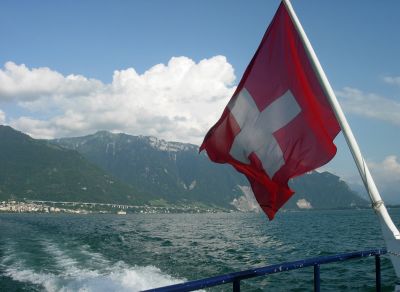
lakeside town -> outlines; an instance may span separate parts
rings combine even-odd
[[[185,213],[214,213],[224,211],[226,212],[227,210],[185,205],[183,206],[161,206],[139,205],[129,205],[106,203],[82,202],[67,202],[28,200],[21,201],[13,200],[9,200],[5,201],[0,201],[0,212],[15,213],[56,213],[79,214],[112,214],[125,215],[130,213],[151,214]]]

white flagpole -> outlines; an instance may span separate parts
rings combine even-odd
[[[386,244],[389,253],[398,278],[400,278],[400,234],[397,228],[394,224],[386,208],[368,168],[368,167],[361,153],[360,149],[333,90],[323,70],[308,38],[289,0],[282,0],[299,34],[311,63],[319,79],[321,85],[327,96],[343,132],[345,138],[352,154],[365,187],[371,199],[372,205],[380,220],[382,230]]]

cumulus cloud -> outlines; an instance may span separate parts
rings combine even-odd
[[[368,163],[372,171],[376,172],[377,178],[378,176],[380,180],[388,181],[386,182],[392,181],[396,181],[400,183],[400,164],[399,164],[397,156],[393,155],[391,155],[386,157],[383,161],[379,163],[371,162]]]
[[[379,162],[373,161],[367,161],[368,166],[371,172],[373,178],[382,197],[384,201],[390,204],[400,204],[399,198],[400,182],[400,163],[398,157],[395,155],[389,155]],[[357,173],[348,174],[344,174],[336,173],[337,175],[342,176],[344,180],[349,184],[352,189],[356,191],[364,197],[369,200],[369,198],[362,181],[360,176],[357,171]],[[335,171],[329,170],[330,171],[335,173]]]
[[[88,79],[80,75],[69,75],[65,77],[61,74],[46,67],[29,69],[24,64],[18,65],[12,62],[8,62],[4,65],[4,69],[0,70],[0,100],[30,101],[39,99],[47,96],[51,97],[56,95],[69,96],[77,96],[89,94],[101,85],[101,82],[93,79]]]
[[[390,155],[385,158],[382,162],[369,162],[368,164],[371,170],[371,172],[378,185],[378,187],[386,199],[387,198],[390,202],[394,202],[398,203],[400,184],[400,164],[398,160],[398,157],[394,155]]]
[[[4,112],[0,109],[0,124],[4,124],[6,120],[6,116]]]
[[[224,56],[216,56],[197,63],[186,57],[172,57],[167,64],[157,64],[142,74],[137,73],[134,68],[115,71],[111,83],[107,84],[95,79],[90,79],[80,75],[71,75],[65,76],[48,68],[33,68],[8,62],[0,72],[0,101],[14,102],[31,112],[31,116],[23,116],[9,121],[10,125],[35,137],[44,138],[84,135],[101,129],[125,132],[133,134],[152,135],[169,140],[199,143],[207,130],[216,121],[234,90],[233,83],[235,79],[233,67],[229,64]],[[47,118],[37,118],[42,116]]]
[[[400,86],[400,76],[387,76],[383,78],[384,81],[389,84],[396,85]]]
[[[365,93],[358,89],[346,87],[342,90],[336,92],[340,100],[341,104],[346,112],[389,122],[398,126],[400,126],[400,102],[395,100],[389,99],[388,98],[371,93]]]

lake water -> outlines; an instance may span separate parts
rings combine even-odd
[[[372,210],[348,210],[340,211],[279,212],[271,223],[263,214],[242,213],[194,214],[157,214],[103,215],[23,214],[0,214],[0,291],[135,291],[242,270],[255,267],[323,255],[384,247],[379,225]],[[321,266],[321,291],[374,291],[374,257],[365,259]],[[301,270],[282,273],[242,282],[242,291],[311,291],[313,286],[312,267]],[[384,291],[393,291],[395,276],[388,257],[382,257],[382,278]],[[391,209],[391,215],[397,225],[400,221],[400,209]],[[230,291],[231,285],[216,287],[210,291]]]

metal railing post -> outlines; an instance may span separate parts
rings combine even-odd
[[[240,292],[240,280],[236,279],[233,281],[233,292]]]
[[[145,291],[150,292],[187,292],[232,283],[233,292],[240,292],[240,281],[262,276],[299,269],[310,267],[314,267],[314,291],[320,292],[320,265],[360,258],[375,256],[376,274],[376,291],[381,291],[381,261],[380,256],[387,253],[386,249],[375,249],[373,250],[369,250],[345,253],[325,256],[288,262],[267,266],[250,269],[223,275],[216,276],[198,280],[190,281],[185,283],[181,283],[168,286],[150,289]]]
[[[316,292],[320,292],[320,266],[319,264],[315,264],[314,267],[314,291]]]
[[[379,292],[381,291],[381,262],[380,255],[378,254],[376,255],[375,256],[375,260],[376,278],[376,291]]]

